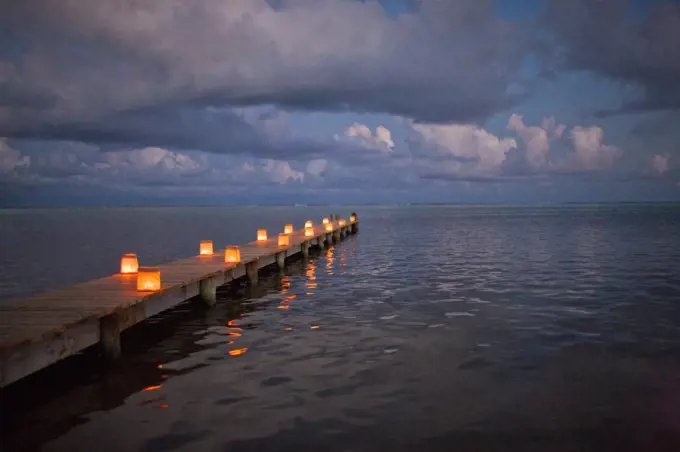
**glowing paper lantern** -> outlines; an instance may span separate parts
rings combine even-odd
[[[257,240],[260,241],[266,241],[267,239],[267,231],[264,229],[258,229],[257,232]]]
[[[356,221],[356,217],[355,215],[351,215],[350,218],[350,222],[354,223]]]
[[[160,271],[158,267],[140,267],[138,271],[137,278],[137,291],[156,291],[160,290],[161,286]]]
[[[306,227],[304,231],[304,236],[307,237],[313,237],[314,235],[314,228],[312,227]]]
[[[333,226],[332,223],[327,223],[325,226],[325,231],[330,232],[334,231],[333,230]]]
[[[278,237],[278,246],[289,246],[290,244],[290,236],[286,234],[279,234]]]
[[[136,254],[132,253],[128,253],[123,255],[121,259],[120,272],[122,274],[132,274],[137,273],[138,269],[138,260]]]
[[[340,219],[339,221],[339,225],[340,227],[344,227],[346,225],[346,221],[344,219]]]
[[[292,234],[293,232],[293,225],[291,224],[286,224],[284,228],[284,233],[287,234]]]
[[[324,217],[322,221],[324,223],[322,224],[327,224],[329,223],[329,219],[325,217]]]
[[[240,261],[240,250],[238,246],[228,246],[225,250],[225,263],[239,263]]]
[[[309,220],[305,222],[305,226],[303,227],[308,228],[312,228],[313,226],[313,225],[312,221]]]
[[[213,254],[213,242],[209,240],[205,240],[200,242],[200,255],[205,256],[209,256]]]

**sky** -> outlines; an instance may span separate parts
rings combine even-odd
[[[197,3],[180,0],[0,0],[0,206],[147,204],[500,203],[646,201],[680,201],[680,1],[661,0],[203,0]]]

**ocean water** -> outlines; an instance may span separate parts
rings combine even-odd
[[[251,241],[257,226],[278,230],[286,223],[356,210],[361,218],[360,233],[309,260],[292,263],[283,274],[270,273],[257,288],[236,286],[220,289],[218,306],[208,311],[190,302],[127,331],[123,336],[124,358],[115,364],[103,366],[93,350],[2,391],[2,450],[89,451],[396,451],[667,451],[680,451],[680,205],[577,205],[532,207],[452,207],[196,208],[0,211],[0,233],[3,239],[0,261],[0,288],[3,299],[115,272],[120,253],[133,251],[150,264],[194,254],[199,240],[209,238],[224,244]]]

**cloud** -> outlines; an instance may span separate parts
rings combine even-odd
[[[568,165],[573,169],[589,171],[606,169],[611,168],[622,155],[622,151],[616,147],[603,144],[604,132],[599,126],[585,127],[576,126],[571,131],[570,135],[573,145],[574,153],[570,154],[568,158]]]
[[[680,87],[677,82],[680,77],[680,6],[677,2],[650,2],[646,13],[632,20],[629,11],[629,2],[618,0],[551,0],[541,21],[555,40],[555,44],[547,47],[551,49],[554,64],[561,68],[591,70],[612,78],[643,87],[643,96],[634,101],[625,103],[619,111],[624,112],[680,108]]]
[[[29,167],[31,163],[31,160],[29,156],[22,156],[20,152],[10,147],[4,139],[0,139],[0,172],[7,173],[17,170],[19,168]]]
[[[133,189],[147,187],[216,187],[284,185],[304,182],[304,173],[293,169],[289,162],[241,156],[214,156],[199,152],[177,152],[158,147],[150,147],[110,151],[103,151],[94,146],[63,142],[49,153],[41,152],[41,143],[26,143],[27,152],[35,152],[30,155],[5,146],[0,157],[0,181],[26,185],[68,185],[91,186],[125,189]]]
[[[598,126],[585,127],[574,126],[566,138],[566,125],[556,125],[554,117],[545,117],[539,126],[527,126],[521,115],[513,114],[509,117],[507,129],[517,133],[520,142],[511,137],[498,137],[476,126],[461,124],[423,124],[411,122],[410,148],[414,158],[414,164],[419,170],[422,178],[429,179],[478,181],[523,181],[531,179],[543,180],[548,176],[563,173],[573,174],[609,170],[615,166],[623,152],[618,148],[604,143],[604,131]]]
[[[529,127],[525,125],[522,115],[513,114],[509,119],[507,129],[516,131],[525,143],[524,153],[524,157],[529,166],[535,170],[543,168],[546,164],[546,160],[550,147],[547,127],[554,125],[554,120],[544,119],[542,127]]]
[[[5,5],[0,23],[0,42],[11,42],[0,47],[0,136],[71,140],[102,144],[195,148],[216,152],[228,141],[257,150],[259,133],[245,119],[204,109],[269,104],[289,108],[386,112],[432,121],[464,121],[483,118],[514,103],[517,99],[509,87],[522,85],[516,74],[522,59],[525,44],[518,30],[495,16],[493,1],[423,0],[415,12],[391,17],[376,1],[288,0],[277,2],[276,7],[266,0],[204,0],[187,11],[182,0],[100,0],[92,3],[73,0],[28,0]]]
[[[657,173],[661,175],[666,174],[669,170],[669,161],[670,155],[666,154],[664,155],[660,155],[656,154],[652,159],[651,164],[653,170]]]
[[[346,137],[356,137],[358,142],[368,148],[375,148],[387,151],[392,150],[395,146],[391,136],[391,132],[383,126],[378,126],[374,135],[368,126],[361,124],[355,123],[347,129],[345,133]]]
[[[497,176],[502,173],[502,166],[508,151],[517,147],[517,142],[512,138],[506,138],[502,139],[476,126],[464,124],[426,124],[410,122],[410,128],[409,145],[414,158],[414,163],[418,168],[424,178],[434,179],[440,176],[448,174],[453,176],[471,178]]]

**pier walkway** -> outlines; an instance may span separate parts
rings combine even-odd
[[[278,244],[278,233],[264,241],[256,241],[240,246],[240,263],[225,263],[224,248],[208,256],[196,256],[160,265],[161,285],[159,290],[151,292],[137,291],[137,274],[117,274],[15,300],[0,303],[0,388],[97,344],[102,345],[105,356],[114,360],[121,354],[120,333],[130,327],[191,298],[198,297],[208,305],[216,304],[216,287],[244,277],[252,284],[257,284],[258,269],[273,265],[283,268],[286,260],[299,254],[307,258],[310,247],[325,247],[342,240],[348,235],[358,231],[357,219],[342,226],[337,222],[331,222],[333,231],[327,231],[325,224],[312,226],[312,236],[305,236],[304,228],[289,234],[290,242],[286,247]]]

